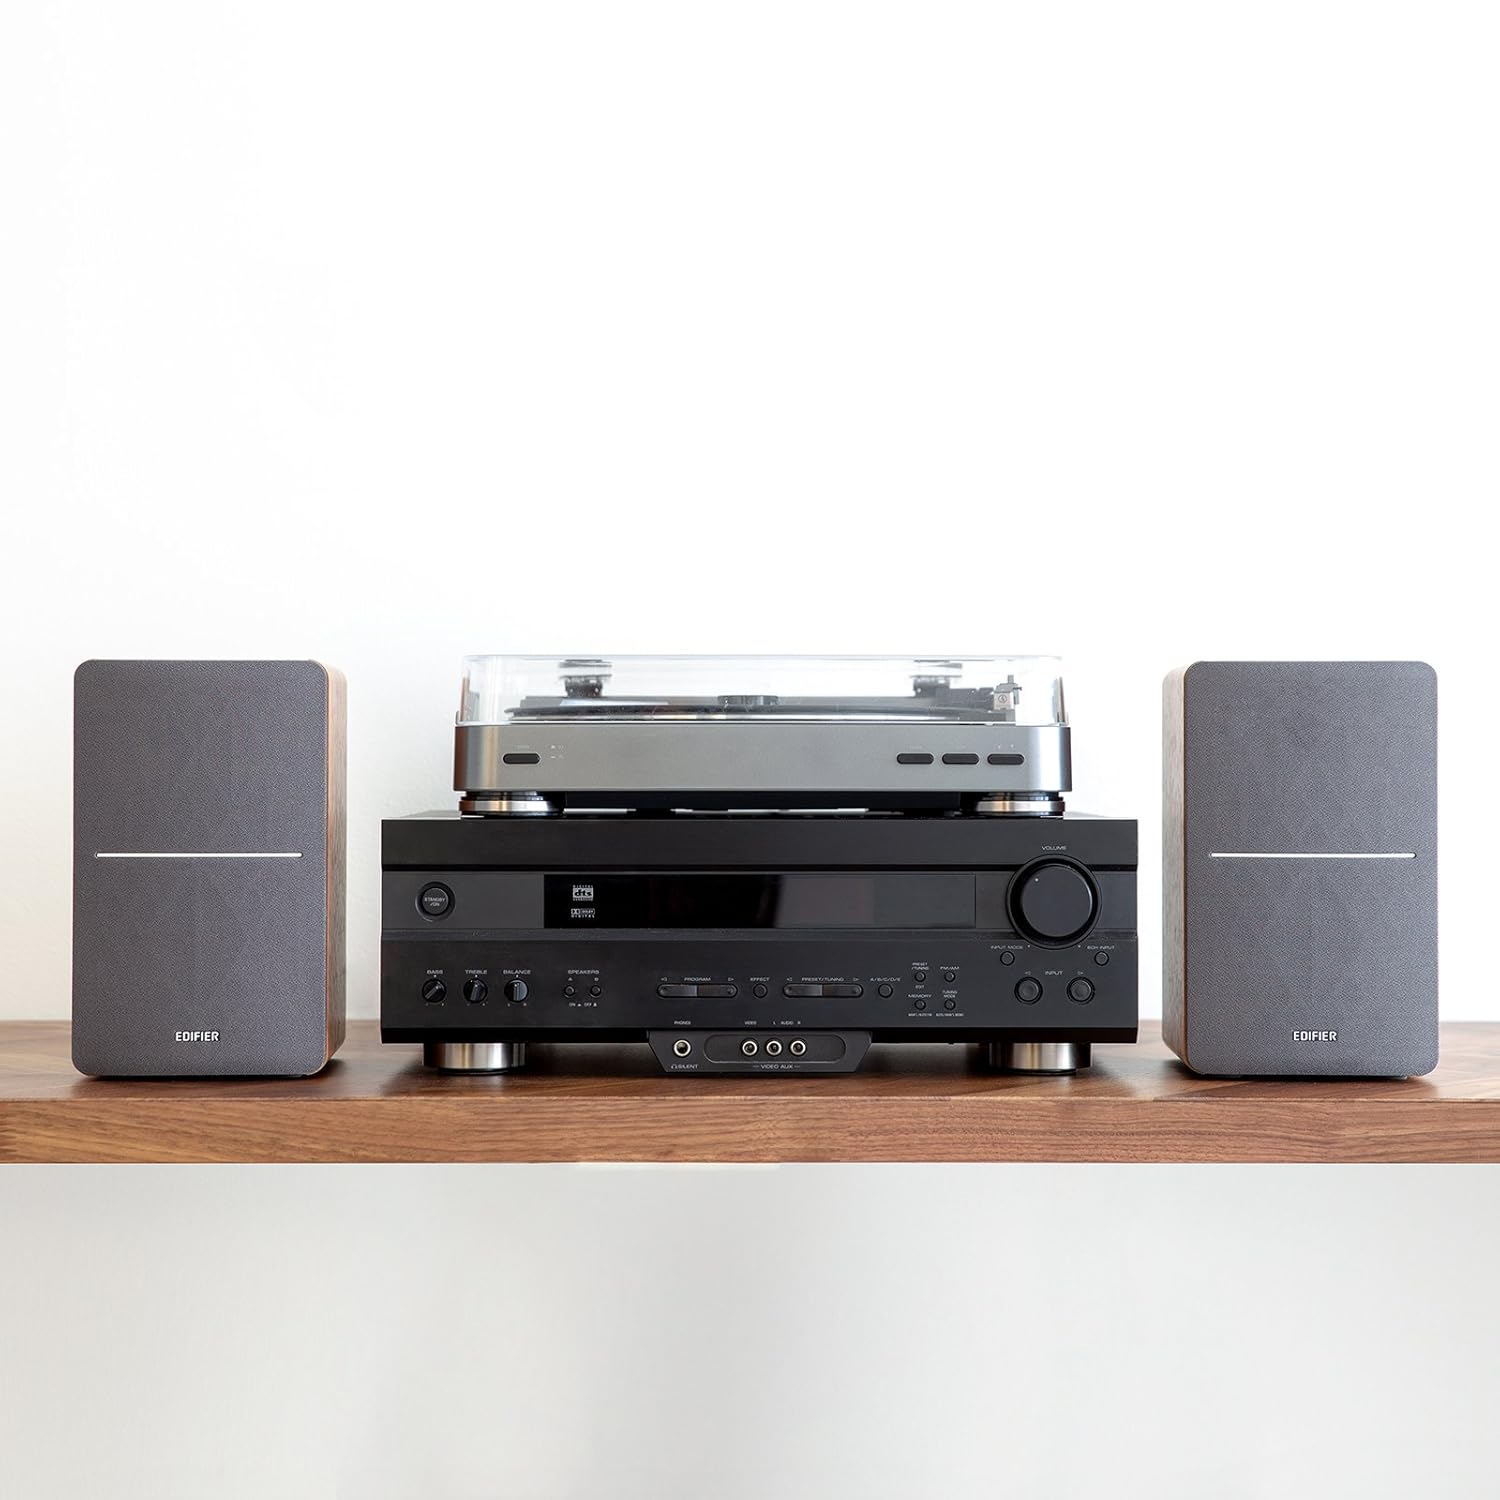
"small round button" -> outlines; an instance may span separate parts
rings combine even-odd
[[[752,992],[755,998],[765,998],[768,993],[767,986],[763,983],[756,983],[753,987]]]
[[[1067,988],[1069,999],[1077,1003],[1087,1003],[1093,999],[1095,992],[1095,988],[1091,980],[1081,976],[1073,979],[1069,984]]]
[[[597,998],[602,995],[602,987],[596,984],[591,986],[589,992],[591,997]]]
[[[956,973],[951,970],[944,970],[942,977],[945,984],[953,984],[956,980]]]
[[[1000,961],[1004,966],[1012,966],[1015,962],[1015,956],[1014,952],[1007,950],[1001,952]]]
[[[563,994],[565,998],[574,998],[577,992],[575,985],[569,984],[563,988]]]
[[[466,1000],[473,1005],[484,1002],[488,994],[488,985],[484,980],[476,977],[472,977],[465,982],[463,992]]]
[[[517,979],[509,981],[505,984],[504,991],[506,999],[509,1003],[515,1004],[524,1002],[529,992],[527,984],[521,980]]]
[[[1034,978],[1026,977],[1019,981],[1015,988],[1015,994],[1017,999],[1026,1004],[1033,1004],[1040,1000],[1043,992],[1042,984]]]
[[[1098,967],[1106,966],[1110,961],[1110,956],[1108,952],[1102,950],[1095,953],[1093,961]]]
[[[918,1010],[925,1010],[928,1002],[922,998],[917,998],[914,1002],[914,1008]]]
[[[890,998],[893,993],[893,987],[887,983],[883,983],[878,986],[878,995],[883,998]]]
[[[927,981],[928,975],[926,969],[919,969],[914,972],[913,977],[914,982],[921,985]]]
[[[954,998],[949,998],[944,1001],[944,1009],[951,1011],[957,1008],[957,1002]]]
[[[440,918],[448,914],[453,904],[453,895],[450,889],[443,884],[434,882],[423,887],[418,896],[418,908],[428,918]]]
[[[422,998],[429,1003],[439,1003],[446,997],[446,984],[440,979],[433,977],[427,979],[422,986]]]

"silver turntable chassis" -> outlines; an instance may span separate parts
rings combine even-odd
[[[683,807],[692,806],[694,794],[742,793],[763,806],[783,791],[829,797],[828,807],[859,806],[861,796],[888,798],[955,795],[978,799],[980,812],[1036,811],[1038,802],[1060,799],[1072,787],[1069,727],[926,721],[905,722],[855,720],[802,723],[770,720],[520,721],[503,724],[460,724],[456,730],[454,783],[464,812],[541,813],[556,810],[556,794],[585,793],[601,798],[599,806],[629,806],[631,794],[681,795]]]

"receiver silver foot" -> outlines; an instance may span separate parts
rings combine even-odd
[[[522,1042],[462,1042],[431,1042],[424,1044],[424,1062],[427,1067],[448,1071],[484,1073],[514,1070],[525,1066],[526,1044]]]
[[[983,1055],[988,1066],[1003,1071],[1044,1074],[1067,1073],[1090,1066],[1091,1050],[1089,1043],[1020,1041],[984,1044]]]

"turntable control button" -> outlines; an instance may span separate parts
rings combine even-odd
[[[737,986],[732,984],[708,984],[696,986],[696,992],[699,997],[710,998],[735,998],[738,993]]]
[[[931,753],[923,752],[903,752],[897,754],[897,763],[903,765],[929,765],[933,763],[934,757]]]
[[[509,1003],[518,1004],[526,1000],[529,992],[527,984],[523,980],[515,979],[507,982],[504,987],[505,997]]]
[[[664,984],[658,985],[657,992],[660,997],[665,999],[682,998],[696,998],[700,992],[699,987],[694,984]]]
[[[890,984],[886,983],[878,986],[878,995],[882,998],[890,998],[894,993],[893,988]]]
[[[446,984],[440,979],[434,977],[426,980],[421,988],[422,998],[429,1003],[439,1003],[446,997]]]
[[[1091,980],[1081,976],[1072,980],[1068,985],[1067,992],[1070,1000],[1079,1003],[1087,1003],[1093,999],[1095,992],[1095,988]]]
[[[821,984],[786,984],[783,989],[783,993],[786,998],[821,998],[825,993],[825,987]]]
[[[1019,981],[1015,988],[1016,998],[1023,1003],[1032,1004],[1040,1000],[1043,992],[1041,983],[1034,978],[1028,977]]]
[[[821,987],[821,991],[824,996],[838,998],[857,998],[863,995],[863,986],[859,984],[829,984]]]
[[[469,1003],[478,1004],[484,1002],[488,995],[488,984],[482,979],[476,977],[468,979],[465,983],[463,992],[465,998]]]

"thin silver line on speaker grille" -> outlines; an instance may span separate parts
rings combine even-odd
[[[1345,853],[1323,852],[1223,852],[1211,851],[1208,857],[1216,859],[1316,859],[1349,860],[1412,859],[1416,857],[1414,852],[1351,852]]]
[[[99,859],[299,859],[303,857],[302,852],[96,852],[94,858]]]

